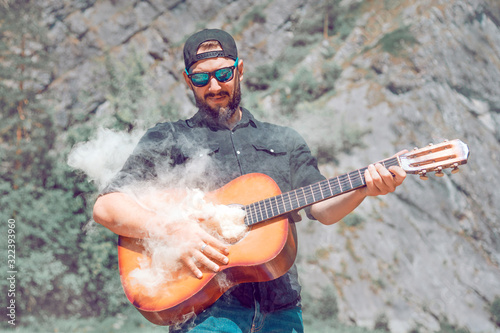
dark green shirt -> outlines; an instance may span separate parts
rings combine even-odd
[[[182,179],[182,185],[198,188],[209,191],[219,188],[239,176],[250,173],[263,173],[273,178],[283,193],[324,179],[318,170],[316,161],[302,137],[295,131],[287,127],[257,121],[248,110],[243,109],[242,120],[231,130],[220,126],[200,112],[190,119],[158,124],[147,131],[122,169],[104,191],[106,193],[123,190],[124,186],[149,181],[161,182],[168,186],[176,186]],[[295,264],[285,275],[272,281],[266,282],[241,284],[231,289],[224,297],[236,296],[244,305],[254,305],[254,298],[260,302],[262,311],[268,312],[297,305],[300,299],[300,289]]]

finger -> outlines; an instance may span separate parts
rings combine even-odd
[[[228,258],[223,254],[213,247],[209,245],[207,245],[201,252],[206,256],[212,259],[216,260],[221,263],[226,264],[228,263]]]
[[[372,163],[371,166],[370,164],[365,172],[365,177],[366,189],[365,194],[368,196],[372,196],[381,195],[380,188],[379,189],[381,183],[383,183],[381,178],[376,168]]]
[[[221,253],[226,254],[226,255],[229,254],[229,246],[218,239],[214,237],[209,234],[205,234],[207,235],[204,238],[204,242]]]
[[[391,190],[390,185],[388,185],[388,182],[392,182],[392,176],[388,170],[384,168],[381,164],[378,163],[374,165],[373,164],[368,166],[369,178],[371,179],[371,183],[367,181],[367,194],[370,196],[385,195]]]
[[[373,185],[372,190],[376,192],[380,192],[384,190],[386,187],[380,170],[384,167],[378,163],[374,165],[373,164],[368,167],[372,181]]]
[[[196,264],[195,259],[192,257],[184,257],[183,260],[185,264],[196,277],[200,279],[203,277],[203,274]]]
[[[373,181],[370,170],[371,165],[369,165],[365,171],[364,175],[366,187],[365,195],[371,195],[372,190],[374,186],[373,183]]]
[[[395,166],[391,166],[389,169],[390,172],[394,175],[394,179],[395,181],[397,186],[401,185],[403,181],[404,181],[406,177],[406,173],[401,167]]]
[[[375,166],[376,170],[379,175],[381,182],[377,184],[377,186],[380,190],[386,194],[389,192],[393,192],[394,191],[396,186],[395,183],[393,175],[390,171],[381,164],[377,163]]]
[[[199,251],[193,255],[193,257],[197,263],[202,265],[206,267],[208,269],[213,271],[214,272],[219,272],[221,267],[212,261],[205,255]]]

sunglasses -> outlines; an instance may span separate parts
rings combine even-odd
[[[204,72],[189,74],[188,70],[185,68],[186,73],[195,87],[202,87],[208,84],[212,76],[216,78],[219,82],[224,83],[229,81],[233,78],[233,74],[238,62],[238,57],[233,66],[223,68],[210,72]]]

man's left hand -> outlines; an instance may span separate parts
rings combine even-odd
[[[365,173],[366,187],[361,189],[366,196],[373,196],[384,195],[395,191],[396,187],[402,184],[406,177],[406,173],[400,166],[392,166],[388,169],[379,163],[369,165]],[[406,150],[398,153],[396,156],[407,152]]]

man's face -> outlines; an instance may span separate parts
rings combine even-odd
[[[242,66],[238,66],[234,71],[233,78],[229,81],[224,83],[220,82],[213,76],[211,76],[208,84],[202,87],[197,87],[192,84],[189,78],[185,75],[186,81],[193,91],[197,106],[200,110],[214,119],[218,120],[220,124],[228,124],[239,110],[239,105],[241,100],[240,81],[242,77],[240,70],[242,70]],[[192,67],[190,73],[208,72],[212,72],[221,68],[233,66],[234,60],[227,58],[209,58],[195,63]]]

